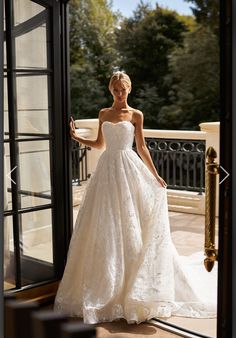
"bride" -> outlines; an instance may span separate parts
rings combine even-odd
[[[166,183],[157,172],[145,143],[143,132],[143,112],[128,106],[127,99],[132,87],[129,76],[123,72],[115,72],[110,79],[109,88],[114,101],[111,107],[102,109],[99,113],[99,125],[97,139],[91,140],[77,136],[73,119],[70,123],[70,132],[73,139],[90,147],[101,148],[105,145],[105,149],[88,184],[75,225],[70,244],[66,267],[55,300],[54,310],[73,316],[82,317],[85,323],[96,323],[124,318],[129,323],[139,323],[157,317],[182,316],[200,318],[216,317],[216,290],[209,282],[208,298],[206,299],[206,282],[210,277],[203,269],[197,272],[189,265],[183,263],[172,242],[171,238],[168,214]],[[139,156],[132,149],[134,136]]]

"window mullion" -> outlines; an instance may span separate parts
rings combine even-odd
[[[17,151],[17,145],[14,141],[17,127],[16,112],[16,79],[15,74],[13,70],[15,67],[15,41],[12,34],[13,30],[14,21],[13,10],[13,0],[10,0],[5,3],[6,29],[6,44],[7,70],[8,68],[7,76],[8,98],[9,129],[9,136],[12,141],[9,145],[10,149],[11,166],[11,170],[16,167],[17,168],[19,167]],[[11,174],[12,176],[11,186],[12,188],[12,202],[13,210],[17,211],[13,215],[13,225],[14,247],[15,269],[15,280],[16,288],[21,288],[21,263],[20,240],[21,236],[20,227],[20,222],[18,213],[19,205],[18,191],[19,183],[19,175],[18,170],[13,170]]]

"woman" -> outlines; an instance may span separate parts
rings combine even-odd
[[[154,317],[186,316],[195,317],[214,317],[216,313],[216,306],[213,293],[212,300],[206,303],[199,287],[199,282],[194,280],[192,271],[185,269],[173,245],[170,234],[167,203],[166,182],[158,175],[146,146],[143,134],[143,114],[138,110],[131,108],[126,101],[131,90],[131,81],[127,74],[121,72],[117,72],[112,75],[109,86],[114,101],[112,107],[102,109],[99,113],[99,124],[97,140],[90,140],[77,136],[73,120],[70,122],[71,138],[90,147],[101,148],[105,143],[106,147],[99,160],[96,169],[89,182],[76,222],[70,245],[66,267],[55,301],[55,309],[73,316],[83,317],[85,323],[95,323],[123,318],[129,323],[145,321]],[[134,135],[138,153],[142,159],[132,150]]]

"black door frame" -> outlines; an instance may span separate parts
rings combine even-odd
[[[232,338],[236,338],[236,277],[236,206],[236,149],[236,103],[236,3],[232,0],[232,13],[231,17],[232,37],[232,53],[229,49],[232,59],[232,70],[231,68],[232,76],[232,84],[231,93],[233,93],[232,98],[232,113],[231,111],[232,126],[233,134],[232,132],[231,146],[230,153],[232,153],[232,201],[231,205],[232,215],[232,251],[231,253],[233,258],[232,267],[232,293],[231,297],[232,305]]]
[[[220,3],[220,40],[221,60],[220,64],[221,70],[221,114],[220,119],[221,123],[220,128],[220,164],[230,175],[220,186],[220,191],[219,234],[219,242],[218,287],[218,310],[217,333],[217,337],[223,338],[236,337],[235,324],[236,313],[232,313],[233,308],[232,295],[235,294],[235,284],[232,279],[235,274],[235,254],[232,250],[236,244],[235,230],[233,230],[236,224],[235,203],[235,180],[233,162],[235,166],[236,155],[233,149],[233,145],[235,137],[236,126],[235,113],[235,101],[233,106],[234,95],[232,91],[235,83],[235,73],[232,77],[233,63],[235,68],[236,63],[235,59],[236,55],[232,59],[233,33],[232,29],[233,25],[232,20],[234,14],[232,9],[235,5],[234,1],[221,1]],[[235,300],[234,302],[234,312],[235,310]],[[220,173],[223,174],[222,170]]]
[[[53,42],[52,50],[50,60],[52,67],[52,95],[51,100],[53,109],[49,119],[50,127],[50,135],[44,139],[48,139],[51,144],[51,150],[52,204],[45,206],[52,208],[53,240],[53,245],[54,277],[45,277],[45,283],[60,279],[64,270],[68,246],[72,230],[72,189],[71,180],[70,141],[68,124],[69,90],[68,71],[69,67],[68,58],[69,53],[68,40],[67,8],[65,3],[52,0],[32,0],[46,8],[50,18],[49,23],[49,35]],[[8,46],[11,47],[11,24],[9,25],[13,12],[11,6],[12,0],[7,3],[6,16],[8,20],[8,29],[6,33],[6,38],[8,42]],[[19,267],[17,273],[18,279],[17,291],[23,289],[20,282],[21,270],[19,247],[18,243],[17,253]],[[22,212],[27,212],[45,208],[43,206],[28,208]],[[14,59],[14,51],[10,50],[8,57],[8,64],[10,64],[11,58]],[[14,66],[6,69],[7,73],[16,71]],[[9,211],[4,213],[17,215],[17,207],[15,211]],[[23,288],[37,287],[38,283],[34,283]],[[25,266],[32,265],[31,259],[27,259]],[[26,22],[28,25],[35,23],[35,18]],[[17,237],[17,222],[14,223],[15,232]],[[32,268],[26,270],[36,274],[37,269],[33,271]],[[17,178],[13,177],[14,181],[17,182]],[[50,268],[45,265],[46,271]],[[39,260],[38,265],[42,265]],[[43,13],[37,16],[45,15]],[[12,103],[13,99],[8,101]],[[1,134],[4,135],[3,129]],[[15,185],[12,186],[15,190]],[[16,207],[19,204],[15,203]],[[39,282],[40,286],[43,283]],[[14,134],[12,138],[14,141]],[[45,137],[41,135],[42,139]]]
[[[3,54],[4,52],[3,45],[4,47],[3,40],[3,1],[0,1],[0,58],[0,134],[1,138],[0,145],[0,159],[3,159],[4,155],[3,148],[3,132],[4,128],[3,121],[3,112],[4,108],[3,103],[3,96],[4,91],[3,86],[3,68],[4,58]],[[4,238],[3,227],[3,223],[4,201],[4,190],[0,188],[0,238],[2,239]],[[3,289],[4,281],[3,283],[4,277],[3,278],[4,266],[3,243],[4,242],[0,241],[0,281],[1,289],[0,291],[3,296]],[[3,308],[4,310],[3,301],[3,297],[0,297],[0,336],[2,337],[4,336],[3,327]],[[0,187],[3,187],[4,181],[4,165],[2,160],[0,160]]]

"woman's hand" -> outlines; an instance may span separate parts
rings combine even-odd
[[[163,179],[159,176],[158,175],[157,180],[161,185],[162,187],[166,188],[167,187],[167,183],[163,180],[165,179]]]
[[[70,127],[70,134],[73,139],[76,139],[76,134],[77,136],[76,131],[75,124],[73,119],[71,116]]]

